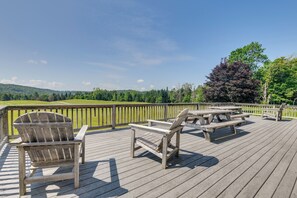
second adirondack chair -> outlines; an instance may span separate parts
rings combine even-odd
[[[134,157],[134,152],[139,149],[143,148],[154,154],[162,159],[162,168],[165,169],[167,165],[167,159],[174,155],[178,156],[179,152],[180,144],[180,133],[184,127],[182,124],[188,116],[188,109],[184,109],[176,118],[172,123],[160,121],[152,120],[148,120],[148,126],[146,126],[135,124],[129,124],[131,128],[132,132],[131,149],[131,157]],[[176,134],[176,141],[175,146],[171,141],[172,137]],[[136,137],[136,132],[142,132],[142,136]]]

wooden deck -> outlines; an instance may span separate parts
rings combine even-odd
[[[229,128],[221,129],[216,132],[216,136],[229,135],[212,142],[205,141],[201,131],[186,128],[181,136],[181,157],[172,159],[168,169],[162,171],[160,159],[142,150],[136,152],[137,157],[133,159],[129,158],[130,138],[130,131],[126,129],[109,132],[89,134],[86,138],[86,164],[80,166],[80,188],[74,191],[73,180],[33,184],[27,188],[27,197],[54,197],[58,196],[69,197],[113,197],[117,196],[128,197],[236,197],[297,197],[297,187],[296,183],[297,173],[297,120],[276,122],[272,120],[262,120],[258,117],[250,117],[249,123],[239,127],[240,134],[231,136]],[[0,197],[18,197],[18,165],[16,148],[7,146],[3,149],[0,161]],[[69,168],[60,168],[58,169],[51,169],[46,172],[37,172],[41,174],[69,171]]]

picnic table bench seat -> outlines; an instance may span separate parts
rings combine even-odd
[[[211,142],[212,140],[211,133],[215,132],[216,129],[218,129],[226,127],[230,127],[234,134],[238,133],[236,131],[236,130],[235,126],[237,125],[246,122],[243,120],[231,120],[229,121],[221,122],[217,123],[213,123],[213,122],[209,124],[205,125],[201,125],[201,128],[203,132],[205,139]]]
[[[249,113],[242,113],[240,114],[235,114],[230,116],[232,120],[233,119],[236,118],[241,118],[248,117],[253,114]]]

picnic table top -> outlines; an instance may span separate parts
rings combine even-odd
[[[208,109],[206,110],[193,110],[189,111],[188,115],[189,114],[190,115],[197,116],[201,116],[209,114],[215,115],[222,114],[229,114],[233,112],[232,110],[215,109]]]
[[[243,108],[239,106],[213,106],[209,108],[211,109],[215,109],[230,110],[239,110]]]

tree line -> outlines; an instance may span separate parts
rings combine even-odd
[[[80,92],[82,91],[74,92],[69,92],[45,94],[39,94],[37,91],[32,94],[18,94],[8,93],[0,94],[0,100],[4,101],[11,100],[29,100],[50,101],[48,102],[54,101],[74,99],[98,100],[113,101],[139,102],[156,103],[170,103],[191,102],[195,102],[199,101],[199,95],[196,95],[197,90],[199,90],[199,87],[195,88],[192,84],[186,83],[179,87],[171,90],[166,89],[145,91],[127,90],[108,90],[97,88],[90,92]]]

